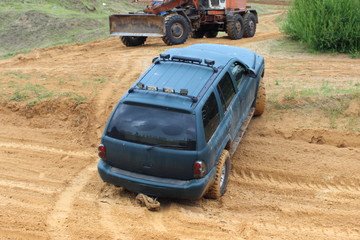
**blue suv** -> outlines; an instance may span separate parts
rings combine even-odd
[[[98,154],[101,159],[98,164],[98,172],[103,181],[126,189],[133,192],[162,197],[198,199],[204,196],[217,199],[226,192],[230,169],[230,157],[235,151],[253,115],[262,115],[265,106],[264,69],[264,61],[263,57],[249,50],[230,46],[211,44],[197,44],[189,47],[171,49],[154,58],[153,63],[120,100],[109,119],[98,148]]]

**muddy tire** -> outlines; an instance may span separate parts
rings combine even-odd
[[[128,36],[121,36],[120,39],[124,45],[128,47],[137,46],[144,44],[147,38],[148,37],[144,37]]]
[[[246,13],[248,14],[245,14],[243,18],[244,18],[244,27],[245,25],[244,33],[244,37],[249,38],[254,36],[256,31],[256,19],[255,15],[251,13]]]
[[[209,189],[205,196],[206,198],[217,199],[224,195],[225,194],[228,182],[230,170],[230,154],[228,150],[223,150],[221,154],[218,162],[216,168],[216,173],[215,180],[213,184]]]
[[[198,30],[193,32],[192,33],[192,38],[197,38],[195,39],[203,38],[205,34],[206,33],[202,30]]]
[[[254,116],[258,116],[262,115],[265,109],[266,101],[266,95],[265,84],[263,78],[264,77],[261,77],[258,89],[256,101],[255,108]]]
[[[176,15],[168,15],[165,19],[165,26],[166,32],[164,37],[162,38],[164,42],[168,45],[176,45],[181,44],[185,42],[189,36],[190,32],[190,27],[187,21],[183,16],[175,14]]]
[[[244,21],[242,17],[242,16],[237,14],[232,17],[231,21],[228,22],[226,27],[226,31],[230,39],[236,40],[242,38],[244,34]]]
[[[208,38],[213,38],[217,37],[218,33],[218,31],[216,30],[210,30],[212,31],[208,31],[205,33],[205,37]]]

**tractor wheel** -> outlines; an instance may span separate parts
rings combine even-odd
[[[265,84],[262,76],[259,83],[259,84],[256,101],[254,116],[258,116],[262,115],[265,109],[266,101],[266,95]]]
[[[196,30],[198,31],[193,31],[192,34],[192,38],[203,38],[205,34],[206,33],[202,30]]]
[[[165,19],[165,26],[166,32],[164,37],[162,38],[164,42],[168,45],[175,45],[184,43],[187,39],[189,35],[190,29],[189,25],[187,21],[183,16],[175,14],[176,15],[168,15]]]
[[[227,23],[226,30],[227,33],[230,38],[231,39],[235,40],[240,39],[243,37],[244,31],[244,21],[242,17],[242,16],[237,14],[232,17],[232,20]]]
[[[221,154],[218,162],[216,168],[216,173],[215,180],[213,184],[209,189],[205,196],[205,197],[213,199],[217,199],[224,195],[225,194],[228,182],[230,170],[230,154],[228,150],[223,150]]]
[[[213,38],[217,37],[218,33],[218,31],[216,30],[210,30],[212,31],[208,31],[205,33],[205,37],[208,38]]]
[[[255,15],[251,13],[248,13],[244,15],[244,22],[245,28],[244,33],[244,37],[248,37],[249,38],[254,36],[256,31],[256,19]]]
[[[128,47],[134,46],[138,46],[144,44],[147,38],[148,37],[143,37],[127,36],[121,36],[120,38],[123,44]]]

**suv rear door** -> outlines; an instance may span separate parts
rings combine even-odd
[[[196,161],[196,126],[195,115],[188,112],[141,104],[127,103],[122,103],[117,106],[107,126],[103,139],[103,143],[106,147],[107,157],[106,161],[112,166],[123,170],[152,176],[187,180],[192,178],[192,172],[193,162]]]

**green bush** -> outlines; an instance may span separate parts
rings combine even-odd
[[[292,38],[301,41],[312,49],[322,51],[332,51],[344,53],[350,53],[355,55],[359,55],[360,35],[360,0],[293,0],[289,8],[286,20],[282,26],[282,30]]]

